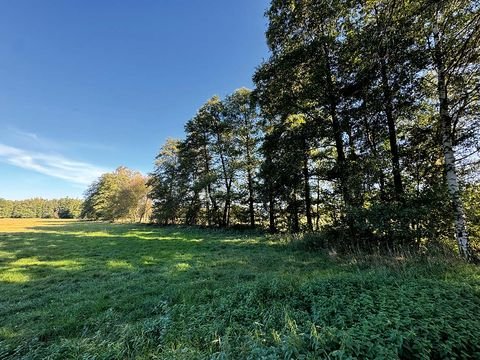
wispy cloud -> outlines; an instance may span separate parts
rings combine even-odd
[[[68,159],[60,155],[54,155],[30,151],[6,145],[0,143],[0,161],[2,161],[25,169],[32,170],[50,176],[62,179],[76,184],[87,185],[89,184],[102,174],[109,171],[88,163],[80,162]]]
[[[2,136],[2,140],[8,142],[12,141],[19,144],[24,144],[29,146],[29,147],[33,146],[35,147],[49,149],[53,150],[53,149],[57,150],[62,148],[58,142],[52,141],[39,136],[35,133],[22,130],[14,126],[9,125],[2,133],[5,136]]]
[[[18,144],[22,144],[29,147],[33,146],[40,149],[49,150],[62,151],[68,149],[85,149],[105,151],[111,152],[115,150],[113,146],[108,144],[102,143],[83,142],[83,141],[63,139],[61,141],[48,138],[42,135],[27,131],[25,131],[15,126],[8,125],[2,133],[3,135],[7,134],[11,137],[3,137],[0,141],[9,142],[13,141]]]

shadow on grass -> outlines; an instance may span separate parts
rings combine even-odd
[[[125,321],[146,316],[142,304],[145,299],[166,299],[170,301],[195,301],[201,290],[218,288],[225,289],[242,282],[253,281],[259,276],[285,271],[285,249],[267,244],[260,237],[252,238],[247,235],[228,232],[171,227],[159,228],[153,226],[83,222],[61,224],[54,222],[42,221],[49,225],[29,227],[30,232],[0,233],[0,290],[3,295],[0,301],[0,318],[5,320],[1,326],[0,337],[12,341],[23,336],[14,330],[20,328],[32,337],[35,333],[43,341],[49,341],[59,335],[68,336],[78,335],[85,318],[92,318],[99,312],[113,309],[126,314]]]
[[[418,300],[425,306],[431,306],[429,296],[436,296],[450,307],[448,297],[461,294],[469,301],[479,294],[474,280],[467,285],[446,281],[449,269],[438,267],[434,278],[422,282],[416,291],[411,290],[409,281],[418,275],[409,274],[407,278],[376,270],[373,275],[367,268],[360,275],[358,268],[332,261],[320,254],[294,250],[287,246],[269,243],[264,237],[254,234],[190,228],[83,222],[61,223],[53,222],[43,226],[32,226],[29,232],[0,234],[0,358],[3,344],[9,357],[38,351],[34,357],[50,356],[54,347],[70,339],[80,347],[93,343],[92,354],[100,354],[105,350],[126,358],[123,350],[136,348],[129,342],[162,335],[163,323],[169,316],[176,317],[172,326],[170,344],[182,343],[210,354],[219,346],[214,341],[228,331],[243,333],[262,333],[267,338],[267,330],[258,330],[254,324],[281,324],[287,316],[287,309],[292,310],[291,316],[299,316],[298,323],[320,321],[329,326],[355,326],[368,317],[379,316],[371,302],[376,301],[379,308],[405,298],[413,303]],[[149,333],[152,321],[159,321],[159,335]],[[176,316],[168,314],[167,308],[176,308]],[[135,345],[149,350],[152,343]],[[384,309],[396,315],[396,306]],[[111,348],[103,348],[105,338],[109,340]],[[432,290],[438,283],[443,283],[438,292]],[[415,315],[415,306],[404,311]],[[141,332],[137,334],[135,324],[140,324]],[[116,352],[114,346],[122,346],[123,351]],[[126,340],[121,337],[128,333],[133,335]],[[239,340],[238,349],[242,348],[244,342]]]
[[[89,281],[89,279],[103,279],[121,274],[128,276],[153,273],[171,283],[194,284],[201,279],[229,280],[224,286],[229,286],[241,280],[252,279],[262,276],[296,274],[306,276],[310,273],[341,274],[359,266],[346,263],[338,263],[319,253],[310,253],[284,245],[268,242],[265,237],[254,233],[241,233],[229,231],[179,227],[174,226],[164,227],[136,224],[117,224],[83,221],[68,223],[41,221],[49,225],[30,227],[31,232],[9,233],[0,234],[0,284],[33,286],[34,281],[54,283],[58,280]],[[436,271],[436,276],[443,277],[448,270],[446,266],[435,265],[427,271]],[[367,265],[362,266],[362,270],[369,270]]]

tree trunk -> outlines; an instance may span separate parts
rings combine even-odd
[[[305,205],[306,211],[307,225],[308,231],[313,231],[312,215],[311,210],[311,195],[309,179],[308,160],[309,160],[308,151],[308,147],[305,138],[302,139],[304,148],[303,151],[303,165],[304,187]]]
[[[288,210],[290,214],[290,220],[291,224],[290,226],[292,233],[298,233],[300,230],[299,218],[298,213],[298,203],[297,196],[295,192],[294,191],[292,195],[290,198],[290,203],[288,206]]]
[[[231,203],[231,193],[232,179],[230,178],[227,182],[227,194],[225,206],[224,215],[224,226],[227,226],[227,228],[230,224]]]
[[[253,177],[251,173],[251,169],[249,169],[248,172],[248,185],[249,197],[248,199],[249,207],[250,227],[254,228],[255,226],[255,219],[254,206],[253,185]]]
[[[366,133],[367,143],[369,146],[372,153],[374,159],[379,159],[377,148],[377,143],[373,132],[372,132],[368,123],[365,119],[364,124]],[[377,174],[378,174],[378,178],[380,191],[380,198],[382,202],[385,201],[385,177],[382,169],[380,168]]]
[[[382,87],[384,107],[387,122],[392,168],[392,172],[394,184],[394,199],[398,201],[402,199],[403,195],[403,185],[401,175],[400,159],[398,145],[396,127],[396,121],[393,108],[393,98],[388,76],[389,72],[387,60],[388,56],[387,44],[383,43],[378,46],[378,54],[380,62],[381,86]],[[377,25],[381,29],[382,25],[378,24],[378,10],[375,6],[375,14],[377,18]],[[383,37],[388,37],[388,34],[383,34]]]
[[[247,133],[246,142],[246,146],[247,168],[247,173],[248,191],[249,195],[248,199],[249,209],[250,227],[255,228],[254,200],[253,185],[253,177],[252,170],[253,166],[251,156],[250,141],[250,137]]]
[[[332,72],[330,62],[328,47],[325,44],[324,48],[324,52],[326,67],[326,73],[328,90],[329,112],[331,117],[333,134],[337,153],[337,165],[340,181],[340,185],[344,201],[347,206],[351,204],[351,199],[347,183],[346,159],[344,149],[344,145],[342,137],[342,129],[338,118],[337,109],[337,98],[334,92],[334,87],[332,79]]]
[[[401,175],[400,160],[397,139],[396,126],[393,111],[393,104],[391,91],[388,79],[388,71],[386,62],[381,54],[381,70],[382,86],[384,98],[385,112],[387,120],[392,166],[395,194],[395,200],[401,200],[403,193],[403,187]]]
[[[320,212],[319,208],[320,200],[320,177],[317,177],[317,190],[316,205],[316,209],[315,226],[315,230],[317,231],[319,230]]]
[[[207,225],[210,226],[211,226],[211,220],[210,203],[210,195],[208,187],[206,187],[205,190],[205,201],[207,217]]]
[[[267,179],[268,194],[269,210],[269,232],[272,233],[276,233],[277,231],[275,223],[275,196],[271,177],[270,175]],[[271,168],[271,162],[272,164],[271,156],[268,152],[265,160],[267,163],[269,168]]]
[[[231,177],[229,177],[227,166],[223,150],[223,140],[220,134],[220,129],[218,128],[216,129],[217,135],[217,142],[221,151],[219,151],[221,163],[224,182],[226,191],[226,195],[223,214],[222,223],[223,226],[228,226],[229,220],[229,213],[231,201]]]
[[[210,227],[212,223],[212,216],[209,202],[211,202],[213,212],[216,219],[218,211],[218,207],[215,199],[213,193],[212,188],[210,180],[206,187],[206,201],[207,219],[207,223]],[[204,143],[203,150],[204,154],[205,170],[207,176],[211,175],[210,174],[210,168],[209,153],[207,147],[207,135],[208,134],[204,133]],[[215,222],[218,223],[218,222],[215,218]]]
[[[196,225],[197,223],[198,213],[198,209],[199,195],[198,191],[194,190],[194,194],[191,201],[190,205],[185,215],[185,223],[188,225]]]
[[[447,89],[446,75],[444,63],[444,55],[440,36],[438,28],[438,17],[437,23],[434,27],[434,39],[435,43],[434,52],[434,59],[437,72],[437,91],[439,102],[440,123],[442,134],[442,147],[444,155],[444,160],[447,186],[451,199],[454,210],[455,235],[460,255],[467,260],[470,261],[472,257],[466,226],[465,214],[463,204],[461,199],[456,169],[454,149],[453,146],[452,119],[449,112],[449,107]]]
[[[139,222],[142,223],[146,214],[147,209],[148,197],[146,196],[143,200],[143,204],[141,208],[140,218]]]
[[[212,201],[211,189],[211,185],[209,181],[205,189],[205,200],[206,204],[207,220],[207,225],[211,227],[210,201]],[[209,166],[209,159],[208,152],[206,144],[207,140],[207,136],[204,132],[204,139],[203,152],[204,154],[205,172],[208,177],[210,171]]]
[[[272,233],[276,233],[277,229],[276,230],[275,219],[275,201],[273,191],[270,187],[269,192],[269,232]]]

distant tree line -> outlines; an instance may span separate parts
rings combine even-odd
[[[51,218],[70,219],[77,218],[80,216],[83,200],[71,198],[65,197],[67,198],[53,199],[48,199],[36,198],[24,200],[12,200],[0,199],[0,218]]]
[[[104,174],[87,189],[81,213],[82,218],[97,220],[116,221],[120,220],[138,222],[148,221],[150,217],[151,207],[151,200],[147,197],[149,189],[146,184],[147,178],[140,173],[129,169],[125,167],[119,167],[115,171]]]
[[[199,224],[212,226],[255,225],[267,227],[271,231],[320,232],[324,240],[364,247],[405,245],[417,248],[455,235],[461,255],[470,259],[471,253],[466,221],[475,219],[465,202],[478,195],[480,57],[480,27],[479,2],[466,0],[374,1],[273,0],[266,14],[270,23],[266,34],[271,56],[254,73],[254,92],[242,88],[223,99],[215,96],[205,103],[185,126],[184,140],[168,140],[159,153],[150,181],[154,221],[164,224]],[[462,191],[468,184],[470,195]]]

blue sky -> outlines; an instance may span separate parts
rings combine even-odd
[[[183,137],[183,124],[193,116],[201,104],[214,94],[223,96],[242,86],[252,87],[251,77],[255,69],[268,54],[264,36],[266,21],[263,14],[268,5],[268,0],[70,0],[22,0],[0,1],[0,198],[19,199],[37,196],[50,198],[63,196],[80,197],[90,182],[102,173],[123,165],[147,173],[152,169],[155,155],[167,137]]]

